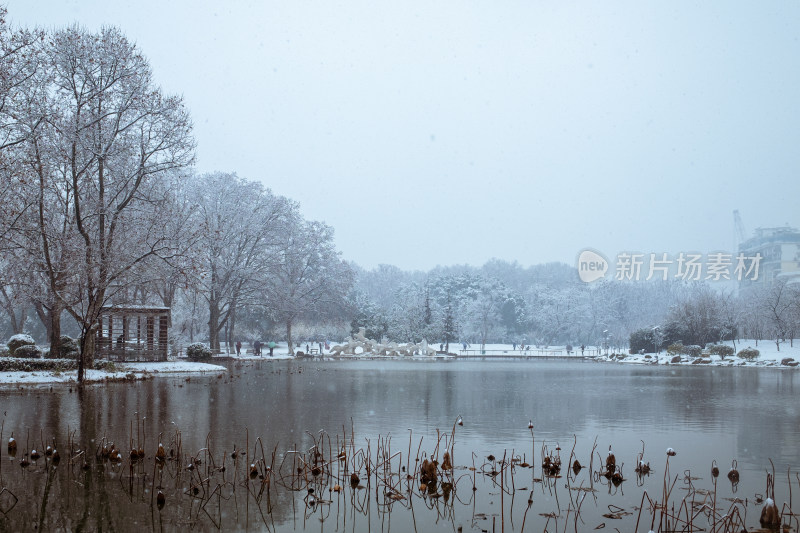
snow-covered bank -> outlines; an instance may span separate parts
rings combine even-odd
[[[663,350],[659,353],[627,354],[627,352],[603,354],[592,358],[596,360],[635,364],[690,365],[761,367],[800,368],[800,341],[796,342],[791,346],[789,342],[782,342],[779,350],[775,343],[770,341],[759,341],[757,347],[754,340],[743,340],[736,343],[735,354],[723,358],[718,355],[703,353],[698,357],[693,357],[686,355],[670,354]],[[743,348],[751,348],[759,351],[759,356],[754,359],[745,359],[737,355]],[[733,343],[726,342],[722,344],[733,347]]]
[[[272,356],[268,356],[268,349],[265,354],[260,355],[255,355],[251,353],[244,353],[239,355],[235,354],[228,354],[216,355],[212,357],[212,360],[219,359],[227,360],[229,359],[247,361],[260,361],[281,360],[294,359],[295,357],[287,353],[276,353]]]
[[[85,370],[85,382],[96,382],[145,379],[155,374],[168,373],[216,373],[227,372],[226,368],[222,366],[204,363],[176,361],[161,362],[119,363],[115,365],[114,371],[94,370]],[[0,372],[0,386],[9,385],[59,383],[77,383],[77,369],[69,371],[36,371],[28,372],[22,371]]]
[[[120,363],[119,366],[124,369],[136,373],[189,373],[224,372],[228,370],[223,366],[205,363],[186,361],[167,361],[165,362],[138,362]]]

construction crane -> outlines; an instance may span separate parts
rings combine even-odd
[[[735,233],[736,241],[736,247],[737,251],[739,247],[746,239],[746,232],[741,218],[738,209],[733,211]]]

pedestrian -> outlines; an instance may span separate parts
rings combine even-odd
[[[242,345],[241,341],[237,341],[235,345],[236,348],[236,352],[237,356],[241,354],[241,349]]]
[[[306,352],[304,353],[308,354],[310,352],[309,348],[309,344],[306,344]]]
[[[582,344],[581,347],[580,346],[582,356],[584,355],[585,345]]]
[[[512,343],[512,350],[516,350],[516,343]]]
[[[269,345],[269,356],[272,357],[273,357],[273,352],[275,345],[275,343],[274,342],[270,342]]]
[[[256,340],[254,343],[254,354],[260,356],[261,356],[261,345],[260,341]]]
[[[318,342],[319,355],[323,353],[323,344],[322,342]]]

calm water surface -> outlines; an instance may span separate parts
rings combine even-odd
[[[711,461],[716,460],[722,472],[716,483],[717,506],[727,510],[734,498],[747,499],[747,527],[757,526],[761,508],[752,502],[765,491],[770,458],[775,463],[777,504],[789,503],[789,477],[797,500],[800,496],[800,403],[800,373],[792,369],[643,366],[573,361],[265,361],[230,363],[228,376],[162,376],[149,381],[90,385],[79,395],[67,386],[0,387],[4,442],[13,430],[21,452],[12,460],[3,444],[0,483],[0,531],[184,530],[319,531],[548,531],[634,530],[644,490],[654,499],[662,497],[667,447],[678,451],[670,461],[670,479],[677,477],[673,497],[680,503],[690,475],[694,486],[712,490]],[[290,465],[294,449],[305,452],[320,439],[335,452],[345,438],[352,447],[375,455],[381,445],[388,446],[396,464],[414,467],[417,454],[433,454],[438,432],[450,434],[459,414],[464,423],[455,430],[455,490],[447,499],[415,496],[387,504],[384,485],[331,492],[335,480],[294,486],[294,492],[273,486],[269,501],[257,497],[261,481],[231,480],[263,451],[271,465]],[[174,449],[179,435],[183,453],[194,455],[207,446],[213,455],[229,457],[234,446],[249,453],[235,466],[229,461],[224,484],[209,504],[191,496],[192,475],[174,460],[158,480],[168,500],[161,512],[152,505],[153,457],[158,438]],[[574,478],[541,479],[542,445],[553,451],[558,444],[565,463],[573,448],[579,461],[597,471],[611,446],[626,480],[617,488],[585,468]],[[91,467],[84,471],[79,464],[50,467],[41,459],[24,470],[18,465],[22,451],[54,440],[64,450],[70,440],[89,452]],[[132,469],[126,453],[122,466],[94,465],[94,449],[104,435],[126,451],[138,437],[147,449],[147,459]],[[511,480],[484,475],[495,467],[485,457],[505,455],[536,465],[534,469],[516,467]],[[639,481],[633,469],[644,444],[644,458],[654,470]],[[741,481],[734,487],[724,475],[736,459]],[[316,497],[329,502],[309,507],[307,487],[316,487]],[[652,515],[644,510],[639,530],[648,531]],[[409,486],[399,475],[393,485],[403,494]],[[622,508],[621,517],[602,516]],[[534,422],[534,441],[528,428],[529,419]],[[135,430],[138,416],[145,436]],[[574,508],[579,504],[581,513],[575,522]]]

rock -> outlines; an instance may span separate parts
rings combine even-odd
[[[791,363],[795,360],[794,359],[790,357],[786,357],[781,360],[781,365],[787,366],[791,366],[790,363]]]
[[[676,355],[671,358],[670,362],[674,364],[675,363],[680,363],[682,358],[681,357],[680,355]]]

